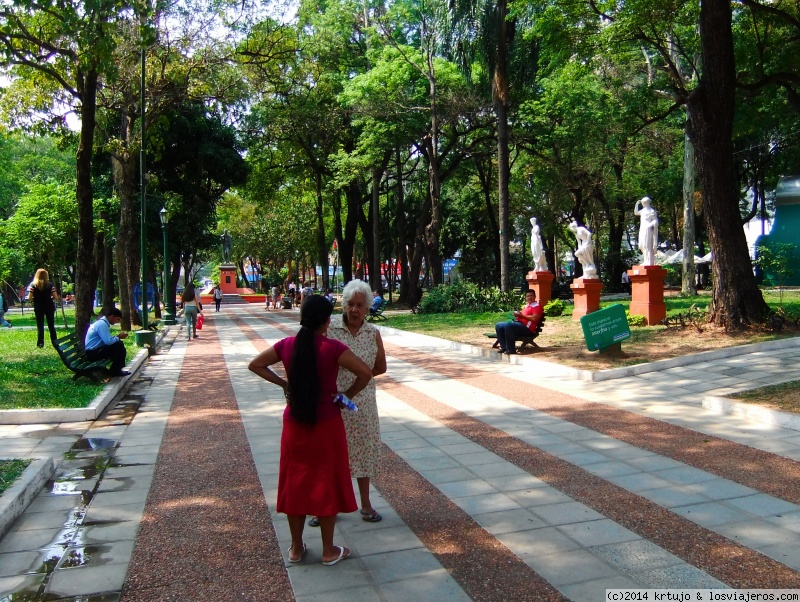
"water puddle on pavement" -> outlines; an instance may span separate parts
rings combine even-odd
[[[49,581],[55,570],[85,566],[101,566],[109,561],[102,558],[108,551],[108,546],[87,543],[85,518],[88,507],[96,492],[105,470],[111,466],[124,466],[113,462],[114,454],[119,444],[119,440],[100,437],[91,437],[91,429],[65,453],[53,479],[47,483],[50,494],[57,496],[73,496],[72,508],[64,509],[64,523],[49,542],[40,548],[38,557],[27,570],[18,591],[6,594],[1,598],[2,602],[41,602],[51,600],[62,602],[119,602],[121,592],[84,596],[65,597],[45,592]],[[129,425],[143,403],[154,378],[139,376],[128,391],[94,423],[93,429],[115,424]],[[115,523],[119,521],[99,521],[93,524]]]

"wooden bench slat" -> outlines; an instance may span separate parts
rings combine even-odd
[[[85,351],[79,347],[75,332],[54,341],[53,345],[62,361],[67,368],[74,373],[73,380],[83,376],[98,382],[95,372],[99,370],[105,370],[111,363],[111,359],[93,360],[88,360],[85,356]]]

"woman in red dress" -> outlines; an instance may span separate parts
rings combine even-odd
[[[318,515],[321,529],[323,565],[332,565],[350,556],[349,548],[333,545],[333,539],[336,515],[340,512],[354,512],[358,507],[353,492],[350,474],[346,439],[340,404],[333,401],[337,394],[336,381],[340,366],[356,374],[356,381],[343,393],[350,399],[364,389],[372,377],[372,370],[343,344],[325,337],[333,307],[322,295],[312,295],[305,300],[301,308],[301,327],[296,336],[283,339],[250,361],[249,369],[267,381],[282,387],[287,400],[287,406],[284,412],[278,487],[277,511],[287,514],[292,540],[287,561],[294,563],[301,561],[307,549],[302,538],[306,515]],[[270,366],[283,362],[288,381],[274,372]]]

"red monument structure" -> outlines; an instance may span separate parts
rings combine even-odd
[[[602,280],[595,278],[588,278],[582,277],[574,280],[570,286],[574,295],[574,308],[572,314],[572,319],[577,321],[582,317],[599,309],[600,307],[600,293],[602,289]]]
[[[539,304],[543,306],[547,304],[552,299],[552,285],[555,275],[549,271],[532,271],[528,272],[526,279],[530,288],[536,292],[536,298]]]
[[[666,305],[664,301],[664,283],[667,273],[666,269],[653,265],[646,266],[633,266],[627,273],[631,281],[632,298],[629,310],[630,315],[644,315],[648,326],[658,324],[666,317]]]

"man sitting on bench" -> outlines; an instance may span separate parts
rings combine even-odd
[[[370,309],[370,314],[377,314],[381,304],[384,300],[381,294],[380,290],[374,290],[373,293],[373,301],[372,305]]]
[[[514,321],[500,322],[495,325],[499,348],[497,352],[511,355],[516,353],[516,339],[530,336],[535,333],[537,326],[543,315],[543,308],[536,300],[536,291],[530,288],[525,294],[526,306],[520,311],[513,311]]]
[[[126,362],[126,349],[122,340],[128,337],[127,333],[122,332],[117,336],[110,336],[110,326],[118,324],[122,315],[120,309],[114,307],[109,310],[106,316],[102,316],[91,324],[86,334],[84,348],[85,355],[88,360],[93,361],[108,359],[112,361],[110,372],[111,376],[128,376],[130,372],[122,370]]]

